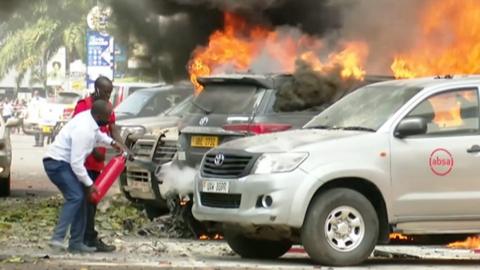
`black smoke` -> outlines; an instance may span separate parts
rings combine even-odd
[[[330,3],[333,1],[323,0],[245,0],[240,1],[224,0],[140,0],[136,1],[124,0],[115,0],[111,2],[119,29],[119,35],[126,41],[133,36],[147,45],[153,69],[159,70],[166,81],[172,81],[186,78],[188,74],[187,65],[192,53],[196,47],[206,45],[209,37],[214,31],[223,28],[223,15],[225,11],[237,13],[245,17],[247,21],[273,27],[286,25],[296,27],[309,34],[320,36],[337,29],[341,26],[341,18],[340,7]]]
[[[274,106],[274,110],[278,112],[286,112],[310,110],[321,111],[333,103],[344,95],[362,84],[362,81],[353,78],[345,79],[341,77],[342,66],[337,66],[324,72],[317,72],[313,70],[309,64],[299,59],[296,63],[296,68],[291,79],[284,82],[280,87],[277,93]]]

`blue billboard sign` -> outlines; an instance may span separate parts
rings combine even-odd
[[[114,41],[113,37],[107,34],[89,30],[87,32],[87,70],[86,74],[87,88],[92,92],[94,88],[94,81],[100,76],[105,76],[113,80],[114,74]]]

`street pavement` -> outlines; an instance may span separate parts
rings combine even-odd
[[[301,247],[296,247],[280,259],[266,261],[241,259],[230,250],[225,242],[219,241],[182,240],[134,236],[115,238],[114,243],[119,249],[113,253],[100,253],[85,255],[77,255],[65,253],[54,253],[44,245],[36,246],[0,246],[0,269],[78,269],[82,270],[103,269],[152,269],[156,268],[197,269],[338,269],[334,267],[327,267],[315,265],[308,257]],[[443,247],[411,246],[383,246],[378,248],[371,258],[360,266],[343,268],[341,269],[480,269],[480,255],[471,250],[454,250]],[[18,198],[21,204],[21,198],[35,196],[50,196],[58,193],[55,187],[50,183],[43,170],[41,160],[46,148],[33,148],[34,137],[14,134],[12,138],[13,153],[12,176],[12,197]]]

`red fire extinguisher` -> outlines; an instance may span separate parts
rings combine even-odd
[[[111,160],[102,171],[96,180],[94,184],[98,192],[91,194],[90,201],[96,205],[105,195],[109,189],[124,170],[127,158],[127,152],[117,156],[111,159]]]

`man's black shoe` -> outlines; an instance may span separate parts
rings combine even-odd
[[[93,241],[86,244],[90,247],[96,247],[96,252],[112,252],[116,250],[116,247],[113,245],[109,245],[105,243],[100,239],[97,239]]]

